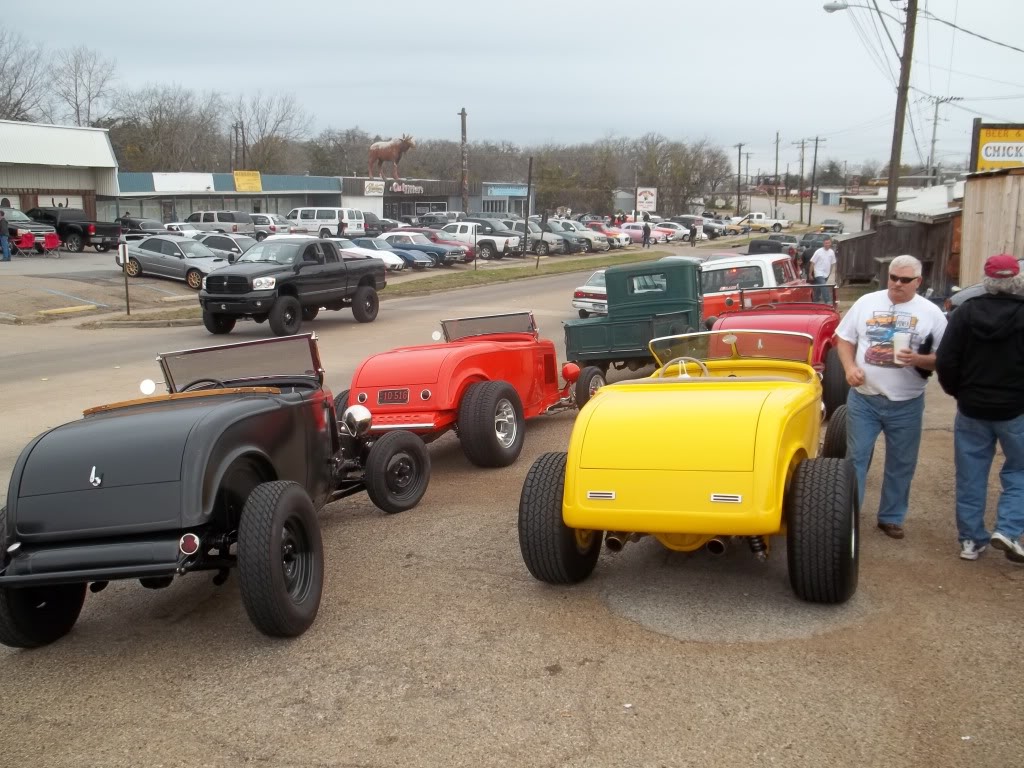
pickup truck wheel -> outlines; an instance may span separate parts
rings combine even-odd
[[[237,556],[241,596],[250,620],[265,635],[294,638],[306,631],[315,619],[321,600],[324,570],[321,532],[312,502],[302,486],[295,482],[275,481],[257,485],[246,499],[238,529]]]
[[[847,458],[847,405],[843,404],[837,408],[828,421],[823,442],[822,456],[828,458]]]
[[[782,227],[780,223],[776,223],[772,226],[772,230],[777,233],[781,231]]]
[[[566,452],[554,452],[541,455],[530,468],[523,485],[518,512],[518,532],[521,554],[528,570],[534,578],[552,584],[572,584],[585,580],[594,571],[600,552],[603,532],[571,529],[563,523],[562,506],[566,460]]]
[[[186,282],[188,286],[194,290],[200,290],[202,286],[203,274],[199,271],[194,269],[188,271],[186,275]]]
[[[487,243],[477,245],[477,251],[479,258],[489,260],[494,258],[496,252],[493,245]]]
[[[260,233],[257,233],[255,238],[258,242],[262,242],[267,236],[267,233],[263,232],[258,232]]]
[[[95,250],[99,253],[104,253],[110,250],[109,245],[105,244],[99,244],[94,246]]]
[[[837,348],[833,347],[826,353],[824,370],[822,376],[823,400],[826,410],[826,416],[831,417],[838,407],[846,403],[849,391],[849,385],[846,379],[845,372],[840,361]]]
[[[297,298],[290,296],[281,296],[274,303],[269,314],[269,323],[274,334],[278,336],[291,335],[298,333],[301,327],[302,317],[302,308]]]
[[[763,233],[767,233],[769,231],[767,227],[762,226],[758,231],[763,234]]]
[[[592,366],[587,366],[581,372],[574,386],[574,395],[577,407],[581,409],[593,396],[597,391],[607,383],[603,372],[600,367]]]
[[[320,239],[326,239],[331,237],[332,233],[328,229],[323,229],[318,232]]]
[[[502,381],[488,381],[471,384],[463,396],[459,404],[457,419],[460,440],[464,453],[473,464],[482,467],[502,467],[510,465],[518,458],[524,443],[524,417],[522,404],[516,391],[509,383]]]
[[[859,508],[856,477],[852,463],[844,459],[832,458],[805,459],[796,469],[786,500],[787,526],[787,557],[790,583],[797,597],[810,602],[835,604],[847,601],[856,591],[859,566]]]
[[[217,335],[228,334],[233,330],[237,319],[233,316],[205,311],[203,313],[203,324],[210,333]]]
[[[536,250],[536,254],[542,256],[547,255],[549,248],[548,243],[542,240],[537,243]]]
[[[64,248],[70,252],[81,253],[84,249],[84,242],[82,236],[78,234],[72,233],[67,236],[64,241]]]
[[[129,257],[128,263],[126,267],[127,274],[132,277],[136,277],[142,274],[142,270],[140,262],[133,257]]]
[[[367,286],[359,286],[353,296],[352,305],[352,310],[354,318],[361,323],[372,322],[377,317],[379,309],[379,298],[374,288]]]
[[[311,306],[307,307],[302,307],[302,317],[303,321],[311,321],[315,319],[318,315],[319,311],[319,307],[314,307]]]
[[[368,496],[373,504],[385,512],[392,514],[410,509],[418,504],[425,492],[429,483],[431,468],[430,458],[425,443],[416,435],[402,429],[385,434],[371,446],[365,466],[364,479]]]

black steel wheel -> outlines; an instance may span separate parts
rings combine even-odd
[[[269,324],[274,334],[278,336],[291,335],[298,333],[302,324],[301,306],[297,298],[290,296],[280,296],[274,303],[269,314]]]
[[[536,579],[552,584],[572,584],[585,580],[594,571],[600,552],[604,532],[568,528],[563,522],[562,509],[566,456],[563,451],[542,454],[533,464],[527,474],[522,488],[518,514],[518,534],[522,557],[529,571]]]
[[[216,335],[226,334],[232,331],[236,323],[236,317],[228,315],[203,310],[203,321],[204,325],[209,332]]]
[[[578,408],[582,409],[585,404],[590,400],[597,391],[606,384],[605,373],[600,367],[594,366],[587,366],[581,370],[579,377],[574,385],[574,396]]]
[[[835,458],[818,458],[802,461],[796,470],[786,497],[788,570],[791,586],[798,597],[809,602],[835,604],[847,601],[856,591],[859,568],[859,507],[855,472],[851,461]]]
[[[502,381],[489,381],[471,384],[464,393],[459,404],[457,420],[459,436],[464,453],[473,464],[482,467],[503,467],[512,464],[522,451],[525,435],[525,421],[522,404],[517,392],[509,383]]]
[[[379,311],[379,297],[373,287],[364,285],[358,287],[353,297],[352,306],[353,317],[360,323],[366,323],[371,322],[376,319]]]
[[[368,496],[375,506],[390,514],[401,512],[416,506],[422,498],[428,486],[431,472],[431,464],[428,451],[422,439],[409,431],[397,430],[385,434],[371,446],[365,466],[364,479]]]
[[[822,456],[828,458],[847,458],[847,405],[843,404],[834,411],[827,424],[822,449]]]
[[[238,531],[237,555],[242,600],[251,621],[264,634],[281,637],[295,637],[305,632],[316,618],[322,594],[324,570],[321,532],[311,500],[302,486],[295,482],[276,481],[259,484],[249,495],[243,509]]]
[[[850,387],[846,379],[846,375],[839,357],[837,348],[833,347],[826,354],[823,375],[822,373],[823,400],[826,410],[826,416],[831,416],[838,407],[846,403]]]

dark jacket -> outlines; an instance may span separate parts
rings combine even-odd
[[[960,412],[971,418],[995,421],[1011,420],[1024,413],[1024,296],[987,293],[967,300],[952,314],[937,352],[936,371],[940,385],[947,393],[956,398]]]
[[[0,220],[0,237],[9,237],[9,221],[3,216]]]

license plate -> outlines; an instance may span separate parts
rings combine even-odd
[[[408,389],[387,389],[378,391],[378,404],[404,404],[408,402],[409,393]]]
[[[598,303],[594,305],[595,310],[600,311],[606,311],[607,307],[606,308],[606,304],[602,304]]]

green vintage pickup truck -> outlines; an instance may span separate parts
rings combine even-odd
[[[609,368],[636,370],[654,362],[647,347],[650,340],[658,337],[692,332],[702,328],[701,262],[694,258],[674,256],[662,260],[610,267],[605,272],[607,299],[607,315],[564,322],[566,359],[577,362],[581,367],[596,366],[606,373]]]

